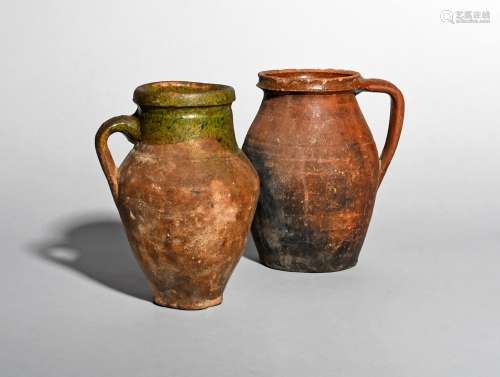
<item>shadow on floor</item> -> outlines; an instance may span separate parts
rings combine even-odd
[[[129,246],[122,224],[117,220],[96,220],[88,219],[73,222],[62,230],[59,241],[35,246],[35,253],[43,259],[74,270],[108,287],[139,299],[151,301],[152,296],[145,278],[137,263]]]
[[[94,280],[112,289],[137,298],[150,301],[152,297],[146,279],[135,259],[129,245],[122,225],[118,220],[108,219],[98,219],[80,218],[65,226],[57,237],[56,242],[52,242],[36,245],[34,251],[37,256],[45,260],[74,270],[89,278]],[[253,240],[249,235],[244,257],[259,264],[258,254]]]

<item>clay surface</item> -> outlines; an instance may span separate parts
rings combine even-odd
[[[257,197],[258,183],[252,168],[244,156],[232,153],[210,138],[181,143],[165,145],[138,144],[124,162],[120,170],[120,178],[118,206],[130,242],[138,260],[151,283],[156,303],[173,307],[196,309],[220,303],[224,287],[243,252],[248,230],[254,211]]]

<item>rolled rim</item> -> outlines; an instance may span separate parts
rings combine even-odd
[[[265,90],[284,92],[326,92],[349,91],[355,89],[355,83],[361,76],[358,72],[350,70],[334,69],[281,69],[277,70],[271,70],[263,71],[258,74],[259,78],[258,87]]]
[[[136,104],[144,106],[173,107],[192,107],[217,106],[231,104],[235,99],[235,93],[233,88],[226,85],[207,83],[180,81],[160,81],[142,85],[136,88],[134,92],[133,99]]]

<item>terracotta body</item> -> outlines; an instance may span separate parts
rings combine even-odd
[[[322,272],[342,270],[355,265],[369,225],[377,190],[397,146],[402,126],[404,107],[404,100],[399,90],[387,81],[361,78],[357,72],[333,70],[283,70],[261,72],[258,86],[264,90],[264,99],[246,138],[243,149],[260,175],[261,192],[252,230],[261,261],[269,267],[287,271]],[[380,160],[373,138],[360,110],[355,95],[363,90],[388,93],[392,99],[390,124],[387,140]]]
[[[97,153],[109,183],[130,243],[140,264],[150,283],[156,304],[183,309],[201,309],[221,303],[224,288],[243,251],[258,197],[258,178],[252,166],[237,146],[235,141],[230,104],[235,99],[232,88],[220,85],[178,82],[161,82],[145,85],[136,89],[134,98],[139,110],[132,116],[116,117],[103,124],[96,136]],[[117,131],[123,132],[135,145],[117,171],[106,144],[110,134]]]

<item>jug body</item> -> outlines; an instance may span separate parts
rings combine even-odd
[[[137,124],[138,134],[130,136],[135,145],[111,180],[110,186],[130,243],[136,257],[150,284],[154,297],[154,302],[160,305],[183,309],[200,309],[219,304],[226,284],[243,252],[258,196],[258,179],[252,166],[237,146],[235,141],[230,104],[234,98],[233,88],[212,84],[164,82],[145,85],[136,89],[134,99],[138,104],[138,109],[127,124]],[[98,135],[97,146],[105,140]],[[101,152],[101,164],[105,156]],[[112,119],[110,124],[118,124]]]
[[[261,193],[252,228],[253,236],[262,262],[272,268],[290,271],[311,272],[323,272],[343,270],[356,264],[366,235],[374,205],[378,186],[387,166],[383,167],[373,138],[356,100],[356,96],[364,80],[356,72],[332,70],[285,70],[261,72],[258,86],[264,89],[264,98],[242,148],[254,165],[260,177]]]

